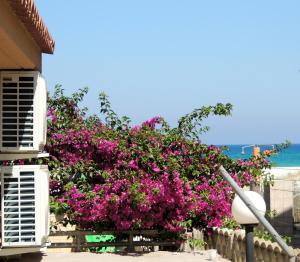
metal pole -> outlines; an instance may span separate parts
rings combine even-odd
[[[222,176],[231,186],[235,192],[241,199],[250,210],[253,214],[271,235],[273,238],[279,245],[287,254],[289,257],[289,262],[295,262],[295,257],[293,252],[290,248],[284,241],[277,232],[261,213],[257,211],[257,210],[250,200],[243,191],[228,173],[222,165],[219,169],[219,171]]]
[[[246,262],[253,262],[254,260],[254,246],[253,235],[253,231],[254,225],[250,225],[252,224],[248,225],[245,225],[246,237]]]
[[[253,191],[254,189],[254,181],[252,179],[250,182],[250,190]]]

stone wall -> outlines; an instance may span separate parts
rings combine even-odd
[[[76,227],[74,226],[69,225],[65,226],[60,223],[60,222],[63,218],[63,216],[56,216],[55,214],[51,214],[50,217],[50,221],[51,231],[71,231],[76,230]],[[73,237],[63,236],[49,236],[49,239],[48,239],[50,243],[72,243],[74,242],[74,238]],[[47,250],[47,252],[63,253],[75,251],[70,248],[51,248],[51,245]]]
[[[228,259],[234,262],[244,262],[246,253],[245,246],[245,234],[244,230],[237,230],[237,231],[225,229],[214,229],[213,234],[208,237],[206,241],[209,248],[217,249],[218,253],[223,257]],[[254,251],[255,261],[260,262],[288,262],[289,259],[285,252],[280,248],[278,244],[270,241],[266,241],[255,237],[254,242],[255,249]],[[293,249],[297,262],[300,262],[300,249]]]

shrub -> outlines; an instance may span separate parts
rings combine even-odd
[[[49,167],[51,171],[51,195],[53,210],[65,213],[71,223],[76,224],[83,229],[162,229],[172,232],[181,232],[185,226],[203,228],[220,226],[224,217],[230,215],[232,192],[230,187],[217,172],[220,165],[224,166],[233,177],[241,186],[249,184],[251,180],[259,180],[263,173],[262,168],[269,167],[269,162],[263,157],[235,161],[222,153],[221,149],[215,146],[202,144],[198,137],[209,128],[202,126],[202,120],[210,115],[229,115],[233,107],[229,104],[219,104],[197,109],[181,118],[177,127],[171,128],[162,117],[155,117],[137,126],[131,127],[129,117],[119,118],[112,109],[107,96],[103,93],[100,94],[101,113],[105,116],[103,121],[96,115],[86,117],[86,109],[81,109],[78,105],[88,90],[84,89],[68,97],[64,95],[63,91],[58,85],[53,96],[49,97],[48,124],[48,138],[46,150],[50,153]]]

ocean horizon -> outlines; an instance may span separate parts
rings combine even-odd
[[[291,144],[288,148],[284,149],[276,155],[269,157],[269,159],[274,167],[300,167],[300,144]],[[247,144],[242,144],[238,145],[219,145],[219,147],[226,147],[227,149],[222,151],[227,155],[235,159],[246,159],[251,157],[253,148],[249,147],[244,149],[244,154],[242,154],[242,148],[243,146],[247,146]],[[272,149],[272,144],[266,145],[258,145],[263,153],[264,150]]]

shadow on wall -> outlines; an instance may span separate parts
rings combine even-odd
[[[277,215],[271,220],[271,222],[275,228],[280,234],[292,237],[292,244],[296,247],[300,247],[300,227],[297,230],[297,224],[300,226],[300,167],[275,167],[270,170],[270,172],[274,177],[274,184],[271,188],[265,187],[263,193],[267,206],[267,210],[276,210]]]
[[[295,230],[294,224],[293,207],[293,193],[290,189],[290,181],[284,181],[284,183],[278,183],[274,185],[276,186],[271,188],[266,186],[263,193],[266,204],[267,210],[276,210],[276,215],[273,217],[268,219],[269,221],[280,235],[285,236],[291,237],[292,239],[291,245],[296,248],[300,248],[300,231]],[[289,190],[286,188],[289,187]]]

